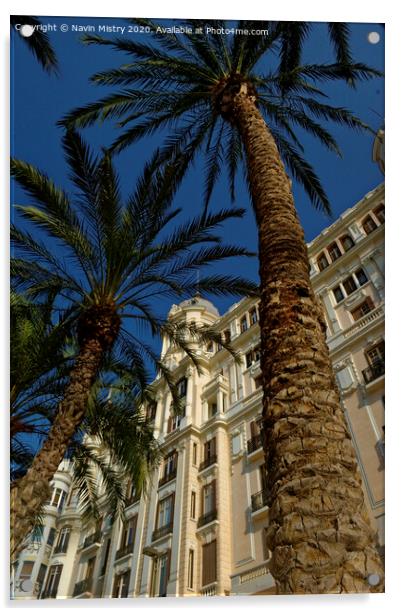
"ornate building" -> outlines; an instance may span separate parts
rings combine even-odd
[[[165,452],[163,464],[155,473],[146,496],[130,493],[124,521],[104,518],[97,527],[83,527],[77,509],[68,462],[63,463],[55,477],[52,495],[46,509],[45,524],[41,532],[34,536],[16,564],[13,596],[17,598],[124,597],[274,594],[274,582],[269,572],[269,555],[265,547],[264,534],[268,524],[268,514],[264,459],[258,425],[262,397],[259,358],[258,306],[251,298],[236,303],[221,317],[212,303],[198,296],[171,307],[169,320],[214,324],[243,358],[240,366],[225,349],[213,344],[195,349],[203,373],[198,372],[187,357],[164,340],[161,355],[174,372],[185,409],[181,417],[171,414],[171,395],[163,379],[156,380],[157,404],[148,408],[147,412]],[[309,244],[312,283],[325,308],[328,342],[347,419],[357,452],[369,513],[377,530],[380,549],[384,546],[384,214],[384,188],[382,184],[367,195]]]

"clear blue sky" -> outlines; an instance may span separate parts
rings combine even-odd
[[[18,36],[12,38],[12,155],[38,166],[63,187],[70,187],[60,143],[61,129],[56,127],[56,122],[67,112],[73,108],[96,100],[113,89],[91,85],[88,78],[97,71],[118,66],[129,61],[129,57],[105,47],[83,46],[80,42],[80,34],[71,32],[72,24],[91,25],[106,24],[127,25],[123,19],[52,17],[41,17],[42,23],[58,24],[58,32],[50,32],[49,36],[59,59],[60,77],[50,76],[45,73]],[[335,218],[383,180],[383,176],[372,161],[372,136],[329,125],[343,152],[342,159],[327,151],[314,139],[306,135],[300,135],[305,147],[305,156],[314,166],[330,199]],[[356,91],[337,83],[327,84],[324,89],[331,104],[346,107],[376,130],[384,122],[384,79],[377,78],[359,84]],[[380,70],[384,70],[384,28],[377,24],[353,24],[351,41],[354,58]],[[121,177],[124,194],[128,194],[143,163],[150,155],[159,137],[156,136],[126,150],[116,158],[116,166]],[[247,209],[246,220],[226,225],[225,233],[230,242],[237,243],[256,251],[257,237],[249,200],[244,183],[239,181],[236,204]],[[176,203],[184,209],[184,218],[200,209],[203,186],[202,161],[198,160],[197,165],[185,181],[177,196]],[[294,194],[307,242],[333,221],[314,210],[300,187],[294,182]],[[329,45],[325,24],[317,23],[313,27],[313,34],[306,45],[303,59],[304,63],[331,63],[334,59]],[[111,144],[119,131],[110,121],[84,131],[84,136],[95,147]],[[257,259],[240,259],[220,266],[219,271],[234,272],[257,280]],[[229,205],[225,181],[223,176],[214,193],[212,207],[218,209]],[[12,202],[27,203],[27,197],[17,189],[12,194]],[[366,36],[372,31],[379,32],[381,39],[377,45],[371,45]],[[220,311],[225,311],[234,299],[215,300]],[[67,33],[60,32],[61,23],[70,27]],[[160,308],[167,311],[168,302]]]

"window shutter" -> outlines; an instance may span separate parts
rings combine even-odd
[[[167,552],[167,559],[166,576],[166,580],[169,581],[170,575],[171,557],[171,547]]]
[[[203,545],[202,550],[203,561],[202,566],[202,585],[204,586],[216,581],[217,577],[216,546],[216,539],[208,544]]]
[[[20,577],[29,578],[31,575],[33,569],[34,563],[33,561],[24,561],[23,564],[20,574]]]
[[[255,421],[251,421],[250,424],[250,428],[251,436],[252,438],[258,435],[259,434],[259,430],[256,422]]]
[[[215,455],[216,455],[216,439],[215,437],[211,439],[210,443],[210,455],[211,457]]]
[[[216,510],[217,502],[216,482],[216,479],[215,479],[211,482],[212,490],[212,510]]]

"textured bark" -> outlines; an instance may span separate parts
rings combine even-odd
[[[268,547],[272,552],[271,569],[279,594],[307,593],[382,592],[384,580],[382,563],[375,546],[375,534],[369,523],[356,458],[342,409],[325,339],[325,324],[321,308],[313,292],[309,276],[309,263],[302,229],[295,208],[290,184],[273,138],[256,105],[254,93],[245,83],[234,91],[226,91],[220,99],[221,108],[226,117],[237,126],[245,147],[253,204],[258,224],[261,290],[260,315],[261,339],[261,364],[263,375],[263,431],[270,497]],[[373,588],[366,581],[371,573],[378,573],[382,581]]]
[[[79,329],[80,349],[75,365],[71,372],[68,385],[51,429],[42,447],[35,457],[33,462],[27,473],[12,486],[10,498],[11,506],[11,527],[10,531],[11,557],[13,561],[23,547],[25,539],[34,526],[38,513],[48,498],[50,491],[50,482],[63,459],[70,441],[84,418],[91,389],[99,372],[104,354],[111,345],[117,334],[119,325],[119,317],[111,311],[97,308],[88,311],[81,320]]]

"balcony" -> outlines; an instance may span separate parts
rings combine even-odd
[[[217,519],[217,509],[215,509],[211,511],[206,513],[199,517],[198,523],[197,526],[199,528]]]
[[[158,482],[159,487],[164,485],[170,481],[176,478],[177,470],[176,468],[175,468],[170,471],[170,472],[165,474],[160,478],[159,483]]]
[[[61,546],[56,546],[54,550],[54,555],[57,554],[66,554],[68,547],[68,545],[59,545]]]
[[[132,554],[134,546],[134,542],[132,542],[122,547],[118,550],[117,551],[115,556],[115,560],[117,560],[126,556],[130,554]]]
[[[167,535],[173,531],[173,523],[171,520],[171,522],[159,528],[154,530],[152,534],[152,542],[157,540],[166,535]]]
[[[83,549],[87,548],[96,544],[100,545],[101,539],[101,533],[102,532],[98,531],[94,533],[85,538],[82,548]]]
[[[207,468],[213,464],[217,462],[217,454],[214,454],[205,459],[204,461],[200,463],[199,468],[199,472]]]
[[[217,582],[214,582],[210,584],[202,587],[201,592],[200,591],[201,596],[216,596],[217,592]]]
[[[267,489],[265,489],[261,491],[256,493],[251,496],[251,505],[252,513],[254,513],[262,509],[263,508],[268,506],[268,496],[269,494]]]
[[[385,374],[385,365],[384,361],[377,361],[369,367],[361,371],[363,375],[366,385],[372,382]]]
[[[262,439],[260,434],[257,434],[247,441],[247,450],[248,454],[250,454],[256,451],[262,447]]]
[[[82,580],[74,585],[73,596],[75,597],[82,594],[87,593],[91,593],[92,591],[93,578],[90,578]]]

